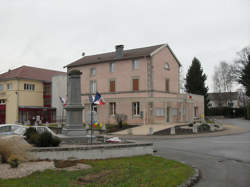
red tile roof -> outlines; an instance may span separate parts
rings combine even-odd
[[[66,73],[64,72],[51,70],[39,68],[27,66],[21,66],[21,67],[14,69],[2,74],[0,74],[0,80],[3,79],[24,79],[37,80],[47,82],[51,82],[52,77],[56,75],[66,75]]]
[[[116,54],[115,52],[111,52],[107,53],[93,55],[89,56],[85,56],[78,60],[67,65],[66,67],[73,67],[91,64],[101,63],[119,60],[125,60],[130,59],[143,57],[148,56],[153,52],[159,48],[165,45],[168,47],[169,47],[169,46],[165,44],[162,44],[158,45],[147,47],[132,49],[123,51],[123,56],[120,58],[116,58],[115,54]],[[177,59],[178,63],[180,62]],[[168,49],[172,50],[170,48]]]

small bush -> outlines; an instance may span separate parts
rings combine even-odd
[[[208,132],[210,130],[210,126],[206,124],[201,124],[203,125],[198,126],[198,132]]]
[[[39,137],[38,141],[35,145],[39,147],[45,147],[58,146],[60,144],[61,140],[58,138],[52,136],[51,133],[47,132],[44,132],[40,134]]]
[[[35,128],[28,128],[25,133],[26,141],[27,141],[31,144],[32,144],[37,147],[43,147],[58,146],[60,144],[61,140],[59,138],[55,137],[53,137],[51,133],[47,132],[44,132],[40,134],[37,132]]]
[[[9,165],[10,163],[11,168],[17,168],[20,162],[18,159],[18,158],[15,154],[11,154],[7,161],[8,163]]]
[[[40,137],[41,136],[37,133],[33,133],[27,141],[31,144],[35,145],[35,146],[39,145]]]
[[[52,145],[52,135],[48,132],[44,132],[40,134],[40,136],[38,146],[41,147],[48,147]]]
[[[26,140],[29,140],[31,136],[35,133],[38,134],[37,130],[35,128],[29,127],[31,128],[28,128],[24,134]]]
[[[128,117],[126,114],[116,114],[115,117],[116,122],[117,122],[120,129],[121,129],[123,124],[127,121]]]
[[[53,137],[52,140],[51,144],[53,144],[51,145],[55,147],[59,146],[59,145],[61,142],[62,141],[58,138],[57,137]]]

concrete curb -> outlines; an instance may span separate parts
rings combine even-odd
[[[192,176],[185,182],[178,186],[181,187],[190,187],[197,183],[199,182],[197,181],[199,181],[201,177],[201,173],[199,169],[195,167],[192,166],[192,167],[195,171],[194,175]]]

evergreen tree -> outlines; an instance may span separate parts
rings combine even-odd
[[[250,55],[248,55],[248,61],[242,70],[240,74],[239,81],[239,83],[243,85],[245,87],[246,91],[246,95],[250,97]]]
[[[208,93],[208,87],[206,87],[205,82],[207,78],[206,74],[204,73],[199,60],[195,57],[194,58],[192,61],[192,65],[190,67],[186,76],[186,81],[185,88],[187,93],[202,95],[204,96],[204,100],[205,112],[206,114],[208,109],[208,105],[209,99],[208,101],[208,96],[207,91]]]

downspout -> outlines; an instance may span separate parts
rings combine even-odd
[[[17,92],[16,90],[17,98],[17,109],[16,113],[17,114],[16,117],[17,115],[16,120],[17,124],[19,121],[19,88],[20,90],[19,84],[19,80],[17,80]]]

